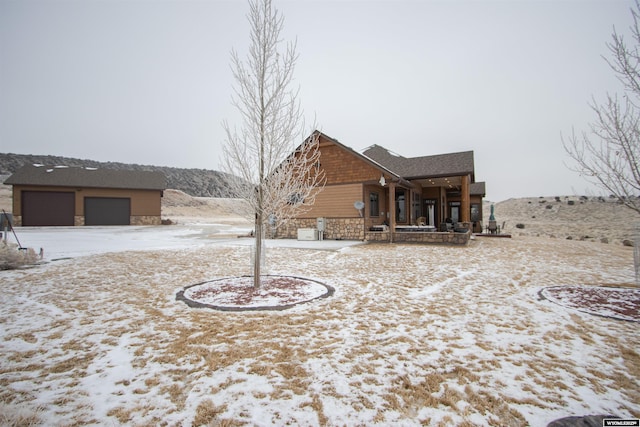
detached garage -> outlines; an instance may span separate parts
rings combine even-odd
[[[166,186],[166,178],[161,172],[118,170],[59,166],[29,165],[21,168],[8,178],[4,183],[13,186],[13,223],[18,226],[65,226],[98,225],[156,225],[161,223],[161,195]]]

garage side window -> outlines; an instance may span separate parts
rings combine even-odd
[[[370,195],[370,217],[378,217],[379,215],[379,194],[376,192],[371,192]]]

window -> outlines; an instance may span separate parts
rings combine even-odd
[[[471,218],[470,218],[472,222],[476,222],[480,221],[480,204],[471,204]]]
[[[371,192],[370,195],[370,217],[378,217],[379,215],[379,194],[376,192]]]
[[[289,195],[289,197],[288,204],[293,205],[298,205],[303,203],[304,201],[304,197],[299,193],[293,193]]]
[[[407,208],[406,201],[405,190],[399,188],[396,192],[396,221],[400,223],[405,223],[407,220]]]
[[[415,221],[419,218],[423,216],[422,212],[421,195],[417,193],[414,193],[413,204],[413,220]]]

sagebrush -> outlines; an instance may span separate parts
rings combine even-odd
[[[34,264],[38,261],[38,257],[32,248],[21,248],[16,245],[5,242],[0,242],[0,270],[9,270],[19,268],[26,265]]]

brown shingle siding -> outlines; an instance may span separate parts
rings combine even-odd
[[[322,153],[320,159],[321,165],[326,174],[327,184],[338,184],[360,182],[379,179],[381,172],[359,157],[350,155],[340,147],[335,145],[327,145],[322,147]]]

